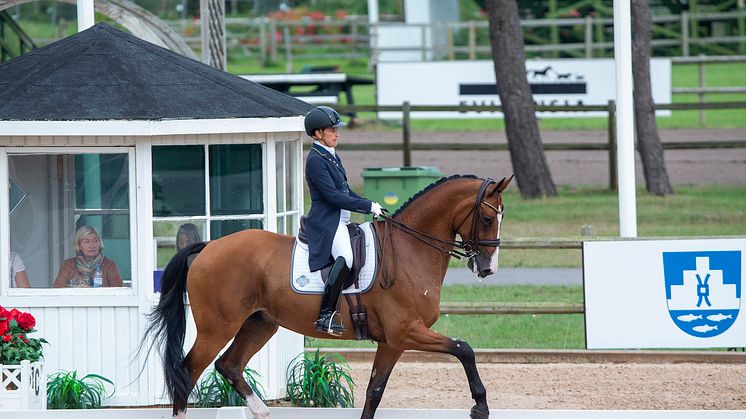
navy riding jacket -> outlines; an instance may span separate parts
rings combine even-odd
[[[338,154],[334,156],[318,144],[314,144],[306,159],[305,174],[311,198],[311,207],[306,219],[305,227],[308,240],[309,254],[309,263],[311,271],[319,270],[332,262],[331,250],[333,240],[340,218],[340,210],[344,209],[353,212],[370,213],[372,202],[354,193],[348,186],[346,173]]]

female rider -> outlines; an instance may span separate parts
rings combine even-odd
[[[341,336],[344,326],[334,320],[338,299],[354,260],[347,226],[352,211],[378,216],[382,215],[382,209],[379,204],[359,196],[350,189],[342,162],[335,150],[339,137],[339,128],[346,125],[334,109],[324,106],[319,106],[307,113],[304,120],[306,133],[315,140],[306,160],[305,174],[311,198],[311,207],[306,220],[306,232],[308,237],[309,263],[312,272],[333,264],[323,292],[319,317],[315,324],[317,331]]]

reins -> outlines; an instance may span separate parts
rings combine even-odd
[[[393,226],[401,230],[425,244],[460,260],[463,258],[472,259],[479,253],[479,246],[499,247],[500,239],[484,240],[478,239],[478,220],[480,213],[480,207],[483,202],[498,213],[501,212],[492,205],[483,201],[485,193],[490,185],[496,182],[492,179],[484,179],[476,198],[473,209],[468,212],[456,229],[457,232],[470,216],[472,216],[471,237],[466,240],[445,240],[420,231],[385,214],[380,217],[384,220],[384,236],[380,242],[378,252],[380,256],[383,279],[382,288],[387,289],[393,286],[396,279],[397,265],[395,243],[392,237]],[[391,242],[394,271],[394,277],[389,279],[385,265],[384,252],[386,240],[386,235]]]

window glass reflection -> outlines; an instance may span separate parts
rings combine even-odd
[[[129,159],[126,153],[85,153],[81,154],[33,154],[9,156],[9,173],[12,180],[10,189],[11,287],[49,288],[53,287],[119,287],[131,285],[131,249],[130,234]]]

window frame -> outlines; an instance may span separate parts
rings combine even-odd
[[[68,155],[91,154],[126,154],[128,159],[128,202],[130,265],[130,273],[131,281],[129,286],[119,287],[85,288],[53,288],[51,283],[54,278],[50,278],[50,288],[10,288],[10,229],[9,192],[0,193],[0,297],[28,297],[20,299],[14,298],[14,305],[28,298],[29,305],[52,304],[59,305],[59,299],[73,296],[77,298],[70,301],[70,306],[78,306],[93,302],[97,305],[131,305],[137,301],[138,290],[141,285],[137,281],[139,269],[138,264],[137,224],[138,219],[137,204],[137,186],[136,151],[134,146],[98,146],[94,147],[78,146],[51,147],[21,146],[0,147],[0,184],[9,184],[9,159],[16,155]],[[82,301],[77,297],[83,297]]]
[[[183,215],[166,217],[160,216],[155,216],[151,209],[151,222],[153,225],[158,222],[187,222],[198,221],[204,223],[204,235],[203,240],[207,241],[211,239],[211,221],[250,220],[257,220],[262,221],[263,229],[268,230],[267,226],[268,210],[266,203],[267,201],[267,180],[265,175],[267,172],[267,143],[257,142],[233,142],[229,143],[221,142],[213,142],[208,140],[195,143],[178,144],[170,143],[154,143],[152,146],[153,149],[157,147],[189,146],[198,145],[204,148],[204,171],[203,175],[204,187],[204,205],[205,215]],[[259,145],[261,149],[262,169],[262,189],[263,209],[262,213],[242,215],[212,215],[211,198],[210,171],[210,146],[219,146],[222,145]],[[151,180],[153,175],[153,171],[151,167]]]

